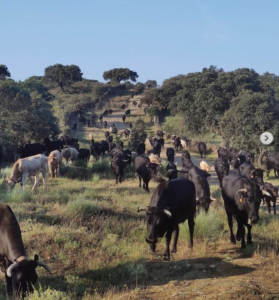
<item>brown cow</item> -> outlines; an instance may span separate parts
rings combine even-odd
[[[51,176],[51,178],[56,177],[56,178],[59,177],[59,170],[62,163],[62,157],[61,153],[57,150],[53,151],[52,151],[48,157],[48,165]]]

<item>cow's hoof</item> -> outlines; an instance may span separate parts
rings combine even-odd
[[[231,237],[231,242],[232,244],[236,244],[236,240],[234,236]]]
[[[177,249],[175,248],[174,247],[171,251],[171,253],[177,253]]]
[[[188,248],[192,249],[193,248],[193,244],[189,243],[191,244],[188,244]]]
[[[236,240],[239,241],[241,240],[241,236],[239,232],[237,232],[236,236]]]
[[[246,247],[246,243],[244,242],[243,244],[242,242],[241,249],[245,249]]]
[[[164,255],[163,258],[164,261],[170,261],[170,256],[166,255]]]
[[[251,240],[247,240],[247,244],[251,245],[252,243],[253,245],[253,241]]]

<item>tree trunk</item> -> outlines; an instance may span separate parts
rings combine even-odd
[[[229,147],[230,143],[231,142],[227,139],[223,137],[221,137],[221,141],[220,146],[223,147]]]
[[[259,148],[260,153],[258,159],[258,166],[264,169],[266,169],[266,167],[263,163],[263,158],[265,153],[265,149],[263,148]]]

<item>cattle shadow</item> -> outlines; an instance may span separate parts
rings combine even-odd
[[[162,261],[148,261],[141,259],[134,261],[128,261],[113,267],[105,267],[95,270],[88,270],[82,273],[82,266],[86,267],[87,258],[82,258],[77,267],[76,262],[72,262],[72,266],[65,267],[57,261],[56,266],[60,274],[63,273],[63,275],[41,277],[40,283],[44,291],[48,286],[57,290],[70,292],[75,291],[78,295],[82,296],[85,291],[89,294],[97,290],[101,295],[112,288],[119,292],[125,289],[134,289],[137,285],[152,286],[163,286],[174,280],[181,281],[193,281],[198,279],[223,278],[234,276],[239,276],[252,273],[256,268],[247,267],[228,262],[216,257],[206,257],[202,258],[177,260],[168,262]]]

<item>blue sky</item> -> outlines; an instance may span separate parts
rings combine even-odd
[[[58,63],[66,65],[75,64],[81,68],[85,78],[103,81],[102,74],[109,69],[121,67],[130,69],[137,72],[139,76],[138,81],[145,83],[148,79],[155,80],[160,84],[163,80],[180,74],[199,71],[213,64],[228,71],[243,67],[253,68],[261,74],[267,71],[278,75],[279,21],[279,1],[273,0],[266,1],[250,0],[104,0],[32,0],[0,0],[1,23],[0,30],[1,41],[0,48],[0,64],[6,64],[14,80],[23,80],[34,75],[43,75],[45,67]]]

